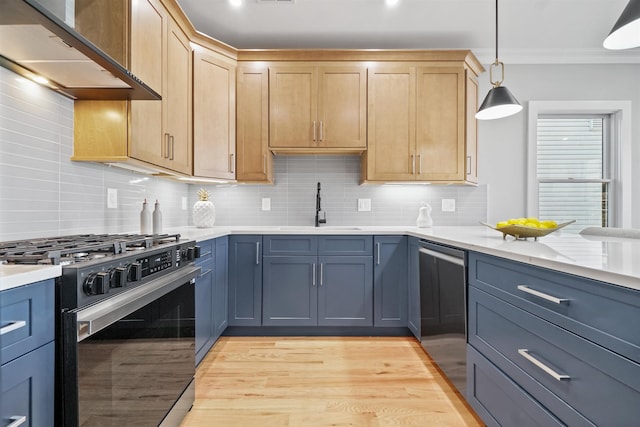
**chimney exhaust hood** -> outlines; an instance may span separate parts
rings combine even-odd
[[[33,0],[0,0],[0,65],[30,79],[40,75],[49,81],[46,86],[73,99],[96,100],[160,100],[161,96],[117,62],[37,2]]]

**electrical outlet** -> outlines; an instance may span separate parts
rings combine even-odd
[[[442,212],[455,212],[456,208],[456,200],[454,199],[442,199]]]
[[[365,199],[358,199],[358,211],[371,211],[371,199],[367,198]]]
[[[108,188],[107,191],[107,208],[110,209],[116,209],[117,207],[117,189],[112,188]]]
[[[181,209],[183,210],[187,210],[187,197],[183,196],[181,200]]]
[[[262,198],[262,211],[270,211],[271,209],[271,199],[269,198]]]

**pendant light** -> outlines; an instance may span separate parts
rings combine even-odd
[[[498,58],[498,0],[496,0],[496,54],[495,62],[490,65],[490,81],[493,87],[488,93],[475,116],[478,120],[488,120],[506,117],[517,113],[521,111],[523,107],[506,87],[502,86],[504,79],[504,64]],[[494,67],[500,67],[501,79],[494,81],[493,76],[493,71]]]
[[[640,46],[640,0],[630,0],[626,7],[613,27],[610,33],[604,41],[603,46],[608,49],[616,50],[633,48]]]

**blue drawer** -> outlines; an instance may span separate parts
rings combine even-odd
[[[640,363],[640,330],[638,323],[640,308],[640,291],[588,279],[477,253],[469,253],[469,283],[508,302]],[[540,292],[547,295],[566,300],[558,304],[525,291]]]
[[[51,279],[3,291],[0,295],[0,327],[7,332],[3,333],[1,339],[0,364],[4,364],[49,342],[54,340],[54,293],[55,289],[54,280]]]
[[[264,246],[263,253],[264,256],[302,256],[317,255],[318,247],[318,240],[317,236],[293,235],[275,235],[271,236],[263,236],[263,242]]]
[[[215,257],[215,239],[211,239],[203,241],[197,242],[197,244],[200,248],[200,257],[194,262],[198,266],[212,261]]]
[[[3,426],[24,417],[26,421],[20,426],[27,427],[45,427],[54,426],[54,342],[50,343],[12,361],[1,367],[0,412],[0,418]]]
[[[321,255],[344,256],[373,256],[373,236],[353,235],[331,235],[329,236],[319,236],[318,243],[318,254]]]
[[[561,426],[565,425],[555,417],[522,389],[479,353],[467,345],[467,375],[468,381],[467,400],[476,412],[489,427],[498,426],[516,426],[520,427],[537,426]]]
[[[468,342],[565,423],[569,425],[584,425],[589,423],[583,417],[596,425],[627,426],[636,425],[640,416],[640,365],[480,290],[470,286],[469,293],[469,331]],[[570,377],[565,379],[553,378],[553,372]]]

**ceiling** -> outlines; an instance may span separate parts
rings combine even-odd
[[[387,7],[384,0],[245,0],[240,7],[232,7],[228,0],[177,0],[197,30],[237,48],[250,49],[302,48],[371,49],[472,49],[481,61],[488,65],[495,56],[495,0],[400,0],[395,7]],[[640,63],[640,49],[621,51],[608,51],[602,47],[602,43],[627,3],[627,0],[503,0],[499,5],[499,32],[500,60],[511,63]]]

